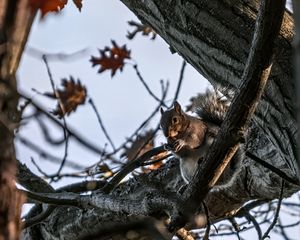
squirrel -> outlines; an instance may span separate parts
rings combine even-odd
[[[172,152],[174,156],[180,160],[180,167],[181,175],[185,183],[189,183],[191,180],[197,168],[197,164],[201,162],[205,157],[218,132],[227,112],[229,105],[229,100],[225,99],[217,90],[207,90],[206,93],[198,95],[193,101],[193,107],[196,113],[199,117],[194,117],[184,112],[177,100],[174,104],[173,108],[166,110],[160,109],[161,113],[161,118],[160,123],[163,133],[167,140],[166,148]],[[237,171],[240,167],[241,157],[241,152],[238,150],[218,181],[216,185],[224,185],[229,183],[236,175]]]

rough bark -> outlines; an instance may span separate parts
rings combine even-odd
[[[295,72],[296,76],[295,77],[296,81],[297,95],[297,111],[298,129],[300,125],[300,78],[300,2],[295,0],[293,1],[293,10],[295,14],[295,23],[296,33],[294,42],[295,50]],[[298,150],[298,166],[300,169],[300,160],[299,156],[300,152],[299,147]],[[300,141],[300,135],[298,131],[298,145]]]
[[[258,1],[201,0],[172,1],[150,0],[145,1],[135,0],[122,0],[143,22],[148,24],[169,43],[172,50],[176,51],[190,63],[211,82],[238,89],[250,47],[258,5]],[[276,55],[270,79],[265,92],[256,112],[247,141],[246,148],[257,156],[283,171],[292,178],[297,178],[298,170],[296,162],[296,142],[295,85],[293,80],[292,55],[293,50],[291,42],[294,34],[293,27],[293,21],[290,13],[286,12],[280,34],[276,42]],[[243,167],[234,183],[226,190],[209,193],[206,200],[212,219],[219,219],[238,209],[243,203],[252,199],[274,199],[279,197],[281,178],[266,168],[248,158],[243,161]],[[43,223],[25,230],[23,239],[72,239],[101,227],[110,222],[122,222],[127,221],[129,217],[127,212],[116,212],[97,209],[80,210],[75,208],[65,207],[60,207]],[[126,183],[110,194],[119,197],[125,196],[130,199],[141,199],[146,194],[157,194],[157,189],[177,191],[181,183],[177,163],[168,163],[165,168],[147,175],[143,175]],[[299,190],[299,186],[287,184],[284,193],[284,198]]]
[[[19,239],[20,227],[20,216],[23,197],[16,191],[15,180],[15,173],[16,167],[14,147],[13,139],[14,131],[18,124],[20,118],[17,110],[18,98],[15,75],[24,45],[27,37],[28,29],[31,25],[32,19],[32,13],[27,10],[27,0],[9,1],[11,0],[3,0],[0,4],[0,154],[0,231],[0,239],[14,240]]]

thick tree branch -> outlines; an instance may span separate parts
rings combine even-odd
[[[242,79],[242,84],[240,88],[240,92],[236,95],[232,102],[231,106],[218,134],[208,154],[203,162],[199,166],[193,179],[187,188],[184,194],[185,203],[182,207],[182,216],[176,216],[171,225],[171,229],[183,227],[190,215],[194,213],[209,191],[217,181],[225,168],[238,148],[238,143],[246,136],[243,136],[265,87],[271,69],[273,52],[274,41],[279,32],[285,7],[285,0],[278,1],[264,0],[261,3],[258,15],[252,44]]]
[[[150,216],[156,213],[161,213],[163,210],[167,212],[177,212],[177,203],[179,200],[176,195],[169,194],[168,196],[157,193],[150,193],[146,196],[143,196],[139,199],[134,200],[126,198],[117,198],[114,196],[110,196],[106,194],[101,194],[81,195],[73,193],[38,193],[22,190],[18,190],[25,194],[30,198],[42,203],[46,203],[55,205],[60,206],[69,206],[78,207],[84,209],[94,208],[103,209],[107,211],[119,213],[120,212],[128,214]]]

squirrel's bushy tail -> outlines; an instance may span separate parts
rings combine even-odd
[[[213,123],[220,126],[222,123],[228,110],[230,104],[230,100],[220,92],[220,88],[214,88],[213,90],[207,89],[205,93],[200,94],[195,98],[193,100],[193,110],[202,120],[206,122]],[[225,89],[225,92],[229,94],[229,99],[233,93],[229,93],[228,89]]]

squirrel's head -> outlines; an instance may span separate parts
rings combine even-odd
[[[163,132],[165,136],[168,140],[174,140],[180,138],[181,134],[183,134],[185,130],[189,123],[189,121],[186,114],[185,114],[181,108],[180,104],[176,101],[174,104],[173,108],[172,108],[168,110],[163,110],[163,108],[160,109],[161,113],[161,117],[160,124]]]

